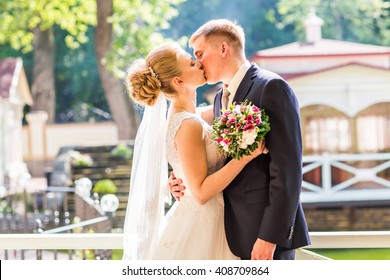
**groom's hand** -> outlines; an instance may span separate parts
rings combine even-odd
[[[252,250],[251,255],[251,260],[273,260],[273,256],[275,251],[276,245],[267,241],[258,238],[255,243]]]
[[[185,195],[184,194],[185,187],[186,186],[182,185],[182,180],[178,178],[176,178],[173,172],[174,171],[172,171],[168,180],[168,185],[171,193],[177,201],[180,201],[180,198]]]

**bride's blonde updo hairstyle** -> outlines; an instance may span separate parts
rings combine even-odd
[[[152,106],[155,104],[161,91],[168,96],[176,93],[176,92],[171,83],[171,79],[182,74],[177,61],[177,54],[183,50],[177,43],[166,43],[152,50],[145,59],[140,59],[134,62],[129,68],[127,72],[127,83],[130,95],[134,100],[135,102]]]

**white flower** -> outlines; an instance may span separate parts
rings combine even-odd
[[[246,149],[248,145],[249,144],[247,144],[244,142],[240,141],[239,148],[242,149]]]
[[[243,136],[242,139],[244,143],[248,145],[252,145],[254,143],[257,136],[256,130],[254,129],[250,130],[248,130],[243,132]]]
[[[220,144],[223,148],[224,151],[229,152],[229,144],[226,144],[223,140]]]
[[[233,111],[234,115],[233,113],[233,116],[238,118],[242,116],[241,110],[241,106],[239,105],[235,105]]]

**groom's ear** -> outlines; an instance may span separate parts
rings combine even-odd
[[[222,56],[225,57],[227,56],[229,50],[229,46],[227,42],[222,42],[220,45],[220,51]]]

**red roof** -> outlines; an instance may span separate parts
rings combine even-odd
[[[287,80],[291,80],[292,79],[306,76],[327,71],[336,69],[352,65],[356,65],[379,70],[389,71],[389,69],[388,68],[380,67],[375,66],[362,63],[350,62],[352,63],[347,63],[322,69],[315,71],[306,72],[294,73],[290,73],[282,74],[284,73],[279,73],[280,76]]]
[[[296,42],[256,52],[256,53],[252,58],[252,60],[262,58],[278,58],[299,57],[328,56],[372,55],[390,55],[390,47],[372,45],[341,41],[324,39],[322,39],[312,43],[302,43]]]

